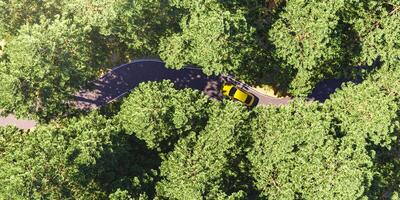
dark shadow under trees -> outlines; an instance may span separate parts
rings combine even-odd
[[[379,147],[372,147],[376,154],[373,168],[375,172],[372,182],[371,187],[367,190],[366,194],[369,199],[390,199],[394,196],[399,195],[400,189],[399,190],[400,180],[400,140],[396,139],[390,149]],[[397,137],[399,136],[399,132],[397,129]]]
[[[94,166],[79,168],[82,174],[93,176],[93,180],[99,184],[102,190],[106,192],[108,195],[114,193],[118,189],[128,191],[132,197],[138,197],[144,194],[151,199],[155,197],[155,185],[158,180],[159,168],[162,160],[156,152],[148,149],[144,141],[142,141],[133,135],[129,135],[121,132],[113,135],[111,144],[109,144]]]

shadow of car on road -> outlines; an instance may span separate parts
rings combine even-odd
[[[255,97],[254,102],[251,106],[248,107],[250,110],[257,106],[259,102],[259,98],[258,97],[254,95],[254,99]]]

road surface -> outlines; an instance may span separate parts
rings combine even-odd
[[[133,89],[143,82],[153,81],[170,80],[174,83],[175,87],[179,89],[186,88],[192,88],[200,91],[212,98],[221,99],[222,97],[220,90],[223,81],[229,81],[233,82],[256,96],[258,105],[286,105],[290,100],[290,98],[277,98],[265,95],[255,90],[255,89],[228,76],[208,76],[203,73],[201,69],[193,67],[189,67],[179,70],[170,69],[165,67],[165,63],[159,60],[137,60],[114,68],[97,80],[93,81],[91,87],[80,91],[73,96],[73,100],[69,103],[80,109],[92,109],[97,108],[109,103],[129,94]],[[12,115],[5,117],[0,117],[0,126],[10,125],[14,125],[22,129],[30,129],[36,126],[36,122],[31,120],[21,120],[17,119]]]
[[[4,126],[11,125],[15,126],[18,128],[26,130],[29,129],[33,128],[36,126],[36,122],[32,120],[28,120],[18,119],[13,115],[9,114],[11,115],[9,115],[5,117],[0,116],[0,126]]]
[[[291,98],[277,98],[265,95],[257,91],[253,88],[243,83],[241,83],[228,76],[208,76],[203,73],[201,69],[193,67],[187,67],[183,69],[177,70],[166,68],[164,63],[159,60],[135,60],[137,61],[122,65],[113,69],[105,75],[92,83],[92,87],[81,91],[74,95],[74,99],[71,103],[75,106],[81,109],[90,109],[100,107],[104,105],[128,94],[133,89],[143,82],[154,81],[169,80],[174,83],[174,84],[177,89],[190,88],[198,90],[212,98],[221,99],[222,95],[220,89],[224,80],[234,82],[241,87],[257,97],[259,105],[283,105],[288,103]]]

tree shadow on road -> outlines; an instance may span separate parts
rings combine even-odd
[[[334,93],[336,90],[341,89],[344,83],[351,82],[355,84],[361,84],[370,74],[379,69],[382,65],[379,58],[376,58],[372,65],[358,66],[354,67],[355,69],[353,73],[355,77],[351,78],[347,78],[349,79],[343,78],[329,79],[319,82],[313,90],[308,96],[309,99],[318,101],[322,103],[329,99],[330,95]]]
[[[191,67],[178,70],[166,68],[164,63],[159,61],[143,61],[141,62],[129,63],[116,68],[115,68],[102,77],[92,82],[91,87],[88,89],[81,90],[74,95],[72,103],[76,107],[82,109],[88,109],[100,107],[122,97],[127,95],[136,87],[141,83],[152,81],[170,80],[174,84],[177,89],[189,88],[198,90],[211,97],[212,98],[221,99],[220,89],[222,81],[219,76],[207,76],[198,68]]]

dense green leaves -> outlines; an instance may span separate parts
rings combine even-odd
[[[52,19],[61,12],[60,8],[62,1],[57,0],[43,1],[17,0],[0,0],[0,36],[2,39],[10,37],[16,34],[22,25],[28,24],[39,23],[41,18],[45,18]]]
[[[332,135],[332,117],[327,113],[322,112],[317,104],[308,105],[303,103],[298,103],[287,107],[278,109],[274,108],[257,110],[257,117],[252,123],[252,132],[254,143],[249,156],[252,166],[252,171],[257,188],[261,191],[261,196],[273,199],[315,198],[322,199],[343,199],[359,197],[363,194],[365,185],[370,179],[372,173],[368,170],[372,163],[362,146],[360,151],[354,151],[350,154],[345,153],[346,145]]]
[[[181,31],[163,39],[160,48],[160,55],[166,62],[169,67],[180,68],[188,64],[195,64],[201,66],[206,74],[217,74],[231,72],[237,72],[243,63],[244,56],[251,50],[253,41],[251,37],[254,31],[246,21],[244,11],[239,9],[235,10],[229,10],[217,1],[195,2],[183,0],[179,1],[171,1],[174,6],[184,9],[188,14],[183,17],[180,23]]]
[[[356,23],[356,27],[360,30],[361,40],[363,48],[361,54],[362,60],[371,63],[379,56],[382,61],[391,65],[400,60],[400,44],[398,39],[400,36],[400,13],[398,9],[400,2],[392,1],[388,1],[386,2],[381,2],[377,3],[372,9],[376,12],[375,15],[365,17],[360,20]]]
[[[396,198],[399,194],[400,150],[399,141],[400,119],[400,2],[396,0],[379,1],[371,0],[334,1],[298,0],[285,1],[271,0],[209,0],[201,1],[179,0],[76,0],[46,1],[0,0],[0,110],[12,111],[21,116],[31,116],[42,120],[36,128],[26,132],[10,127],[0,127],[0,199],[256,199],[379,199]],[[201,67],[206,74],[230,73],[250,83],[268,83],[295,96],[306,97],[319,81],[330,78],[355,79],[354,83],[346,83],[324,103],[297,100],[283,107],[261,106],[249,109],[237,102],[212,100],[191,89],[177,90],[170,81],[142,83],[110,113],[81,113],[74,116],[66,104],[74,93],[113,65],[142,56],[161,57],[169,67],[179,69],[190,63]]]
[[[2,150],[0,179],[1,185],[5,186],[0,189],[0,196],[5,199],[36,198],[56,199],[72,197],[79,198],[91,198],[104,195],[97,184],[92,179],[90,175],[91,171],[81,171],[90,166],[94,165],[104,150],[104,147],[110,143],[110,135],[113,130],[112,126],[108,126],[107,121],[102,117],[94,115],[78,120],[71,120],[69,126],[58,128],[52,125],[40,127],[31,132],[25,133],[15,130],[6,129],[1,132],[2,139],[10,139],[4,147],[2,143]]]
[[[161,38],[171,34],[179,28],[179,24],[178,23],[182,14],[179,9],[174,8],[167,0],[138,0],[136,1],[126,1],[122,7],[119,7],[120,11],[118,18],[119,20],[114,24],[113,31],[120,40],[128,47],[129,51],[134,54],[129,57],[148,56],[157,56]]]
[[[115,64],[132,57],[147,54],[157,54],[159,39],[176,27],[175,12],[169,7],[167,2],[151,1],[128,1],[124,0],[114,1],[77,0],[75,1],[48,1],[44,2],[28,1],[0,1],[1,20],[0,25],[0,40],[2,44],[0,62],[0,80],[2,85],[0,107],[9,111],[13,111],[20,116],[34,115],[36,117],[47,120],[66,113],[66,103],[74,92],[85,85],[106,67],[111,67]]]
[[[341,1],[308,1],[296,0],[286,2],[285,9],[278,20],[273,24],[269,34],[270,39],[276,47],[275,56],[283,61],[280,64],[282,68],[290,68],[289,72],[294,75],[293,79],[290,83],[290,92],[297,95],[304,95],[311,91],[314,85],[323,78],[326,74],[331,73],[335,66],[339,63],[341,55],[340,43],[340,39],[336,29],[340,17],[336,14],[342,5]]]
[[[63,15],[65,15],[72,19],[77,24],[85,25],[87,29],[98,28],[100,29],[100,33],[105,34],[110,34],[110,30],[113,25],[111,23],[115,23],[117,18],[119,14],[119,7],[122,6],[125,1],[121,0],[114,1],[112,0],[72,0],[68,1],[65,1],[63,5]]]
[[[96,67],[91,65],[90,48],[79,45],[87,39],[78,27],[74,25],[68,20],[57,19],[53,21],[42,20],[40,24],[28,25],[23,26],[18,35],[10,41],[5,50],[7,57],[7,61],[3,62],[0,67],[0,79],[1,85],[7,86],[2,89],[0,94],[1,98],[0,106],[6,109],[15,110],[17,114],[29,114],[34,113],[45,118],[51,117],[56,113],[60,113],[68,96],[86,80],[94,76]]]
[[[181,91],[174,89],[172,83],[167,81],[161,82],[151,82],[146,84],[142,84],[137,88],[130,95],[125,101],[119,114],[119,121],[128,133],[135,133],[136,136],[146,142],[150,148],[155,149],[159,148],[162,152],[173,146],[174,142],[176,142],[178,138],[186,135],[193,131],[200,130],[205,122],[207,117],[204,107],[208,105],[208,100],[198,92],[188,89]]]
[[[149,150],[135,138],[121,132],[111,121],[96,113],[92,113],[87,116],[66,120],[57,124],[40,126],[29,132],[23,132],[11,127],[0,128],[0,184],[4,186],[0,190],[0,199],[25,199],[29,198],[42,199],[105,199],[108,195],[115,196],[120,196],[126,193],[135,198],[140,197],[144,198],[148,196],[154,195],[154,184],[155,168],[159,165],[158,156]]]
[[[212,199],[226,199],[243,198],[246,192],[240,188],[240,182],[237,169],[243,160],[242,154],[248,137],[247,126],[248,113],[243,107],[233,103],[229,103],[225,106],[212,108],[213,112],[204,130],[198,134],[192,133],[187,137],[180,140],[173,151],[162,164],[160,168],[163,179],[157,186],[157,192],[159,196],[171,199],[199,199],[203,198]]]
[[[393,122],[397,117],[397,112],[399,108],[395,101],[394,97],[386,94],[376,85],[369,83],[356,86],[352,85],[332,96],[332,100],[327,103],[326,106],[331,107],[331,111],[340,124],[340,133],[336,134],[351,134],[349,135],[357,134],[352,137],[359,138],[366,138],[376,144],[387,145],[392,142],[390,133],[393,132],[394,125]]]

